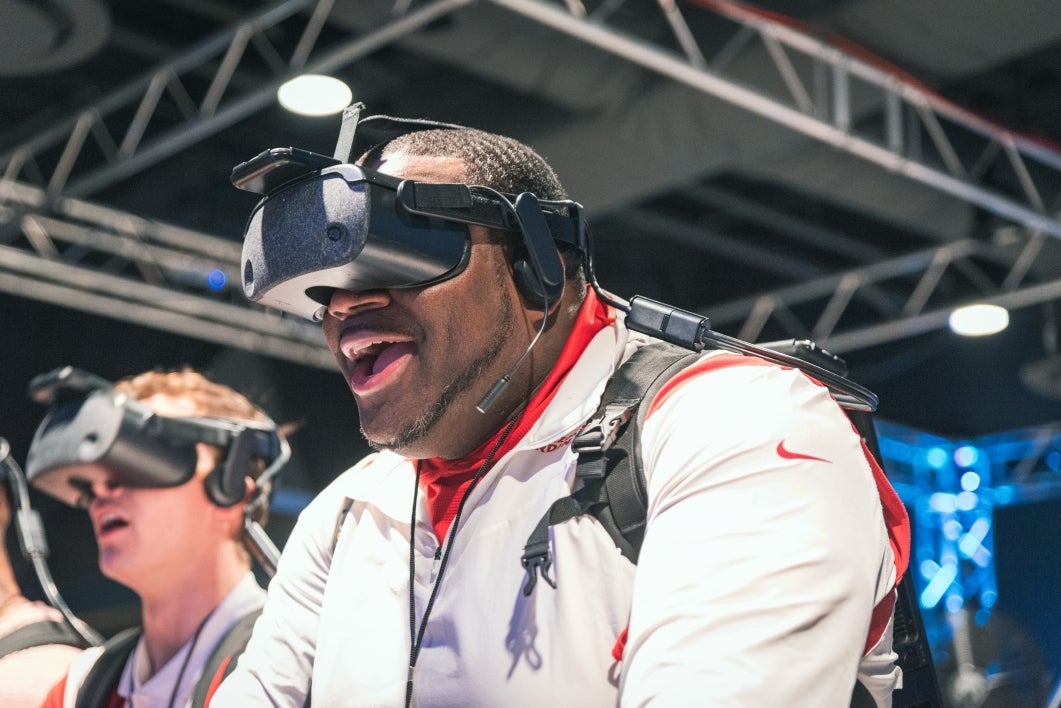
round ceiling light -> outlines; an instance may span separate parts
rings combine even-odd
[[[296,114],[308,116],[326,116],[338,113],[351,104],[353,96],[351,89],[343,82],[336,78],[322,75],[306,74],[290,80],[281,85],[277,93],[278,100],[284,108]]]
[[[1006,329],[1009,323],[1009,314],[1006,309],[996,305],[984,304],[975,304],[955,309],[951,314],[948,321],[950,328],[954,333],[964,336],[984,336],[994,334]]]

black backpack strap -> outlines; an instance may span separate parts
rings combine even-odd
[[[103,651],[92,667],[78,691],[75,704],[75,708],[98,708],[108,705],[118,686],[124,668],[141,634],[140,627],[133,627],[116,634],[103,645]]]
[[[23,626],[0,638],[0,658],[16,652],[35,647],[50,645],[63,645],[83,649],[90,646],[81,635],[65,622],[43,620]]]
[[[250,638],[255,623],[263,608],[258,608],[240,619],[215,646],[204,666],[202,674],[193,691],[191,703],[192,708],[203,708],[215,687],[235,669],[238,658],[244,651]]]
[[[645,528],[647,504],[638,434],[624,435],[629,429],[638,429],[643,422],[646,410],[640,406],[643,400],[651,400],[666,381],[699,358],[700,354],[671,344],[655,343],[640,348],[616,370],[606,386],[597,410],[572,442],[572,448],[578,455],[576,477],[583,485],[571,495],[555,501],[528,538],[521,561],[527,575],[522,593],[529,596],[533,591],[539,574],[549,584],[555,588],[555,583],[548,573],[552,563],[549,549],[549,527],[587,513],[598,519],[623,555],[636,564]]]

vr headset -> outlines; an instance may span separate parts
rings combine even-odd
[[[429,129],[462,129],[453,124],[375,116],[359,121],[360,104],[346,110],[335,158],[289,147],[268,150],[233,169],[231,180],[236,187],[263,195],[247,222],[241,259],[244,292],[251,301],[313,320],[321,321],[334,289],[360,290],[424,287],[454,277],[466,267],[470,253],[468,225],[472,224],[521,233],[529,258],[519,269],[530,295],[546,301],[556,299],[562,289],[564,272],[555,243],[566,243],[585,254],[587,245],[581,206],[572,201],[541,201],[534,194],[509,195],[481,186],[404,181],[349,162],[402,134]]]
[[[202,442],[222,449],[223,459],[206,480],[207,493],[213,503],[227,508],[244,499],[245,479],[251,460],[258,458],[265,462],[266,469],[256,482],[259,489],[286,461],[289,454],[275,426],[257,422],[209,417],[173,418],[159,415],[142,403],[115,389],[109,381],[72,367],[64,367],[34,378],[29,385],[31,398],[51,408],[35,433],[27,455],[26,476],[31,485],[71,506],[83,505],[90,497],[92,484],[98,481],[139,488],[161,488],[181,485],[193,477],[197,461],[196,444]]]

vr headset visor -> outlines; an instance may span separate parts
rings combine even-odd
[[[236,501],[242,498],[246,461],[252,457],[262,458],[269,465],[280,457],[283,449],[275,427],[256,422],[204,417],[172,418],[159,415],[142,403],[112,388],[110,383],[69,366],[35,378],[30,385],[32,398],[52,406],[33,437],[27,456],[26,475],[31,485],[73,507],[83,504],[94,482],[108,482],[128,487],[155,488],[178,486],[193,478],[197,461],[196,443],[203,442],[223,449],[223,472],[231,471],[238,485]]]

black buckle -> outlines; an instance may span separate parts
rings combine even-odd
[[[521,560],[522,565],[526,571],[526,580],[522,590],[524,596],[529,596],[533,593],[539,572],[543,580],[553,588],[557,587],[556,582],[550,577],[548,572],[551,567],[551,558],[547,547],[544,551],[533,553],[525,553]]]

